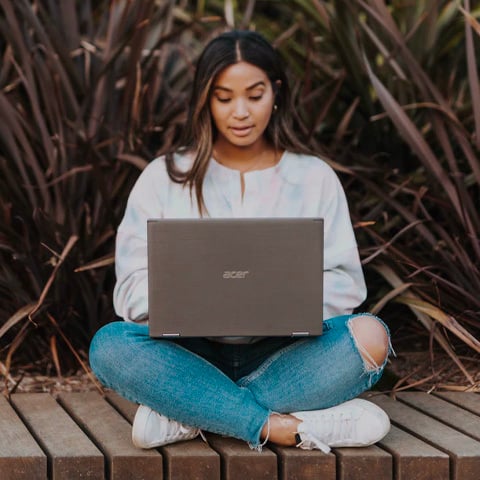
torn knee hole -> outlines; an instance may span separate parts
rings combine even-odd
[[[389,337],[385,327],[378,319],[370,315],[356,316],[349,321],[349,327],[352,337],[359,352],[364,362],[365,367],[367,371],[375,371],[381,368],[387,358],[389,350]]]

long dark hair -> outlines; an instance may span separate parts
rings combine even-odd
[[[203,181],[210,161],[217,130],[212,118],[209,99],[215,79],[225,68],[242,61],[249,63],[263,70],[269,78],[275,93],[276,111],[271,117],[264,134],[267,141],[277,150],[287,150],[299,153],[310,153],[309,149],[302,145],[294,133],[292,126],[290,91],[287,78],[279,56],[270,43],[259,33],[251,31],[230,31],[220,35],[209,42],[198,59],[186,126],[180,144],[195,156],[190,170],[180,171],[175,167],[174,152],[166,154],[167,171],[172,181],[189,186],[190,192],[194,190],[200,215],[206,213],[202,192]]]

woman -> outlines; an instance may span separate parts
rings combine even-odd
[[[367,293],[344,192],[336,175],[323,160],[309,154],[296,138],[291,127],[291,109],[287,79],[274,49],[262,36],[254,32],[234,31],[218,36],[207,45],[197,64],[188,120],[181,149],[151,162],[138,179],[130,195],[125,214],[117,233],[116,264],[117,282],[113,293],[116,313],[127,322],[111,322],[96,333],[90,349],[90,361],[93,370],[103,384],[139,405],[132,432],[133,443],[142,448],[149,448],[195,437],[203,430],[243,439],[258,450],[268,441],[281,445],[328,451],[331,446],[363,446],[375,443],[387,433],[390,425],[387,415],[374,404],[356,397],[379,380],[387,360],[390,346],[388,330],[380,320],[369,314],[351,315]],[[323,217],[325,222],[324,335],[310,339],[229,337],[217,339],[200,338],[175,340],[151,339],[148,334],[146,221],[149,217],[205,217]]]

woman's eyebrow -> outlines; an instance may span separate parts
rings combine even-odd
[[[265,86],[265,82],[263,81],[259,81],[244,89],[247,91],[249,91],[257,87],[261,86]],[[214,85],[214,90],[219,90],[228,92],[232,92],[233,90],[226,87],[220,85],[216,85],[215,87]]]
[[[259,86],[265,86],[265,82],[263,81],[259,81],[250,86],[246,88],[247,92],[249,90],[251,90]]]

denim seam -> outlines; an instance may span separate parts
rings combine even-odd
[[[239,380],[237,384],[242,387],[247,387],[253,381],[260,377],[272,364],[274,362],[286,352],[297,348],[305,342],[305,340],[300,340],[286,346],[279,350],[265,361],[262,365],[253,372]]]

